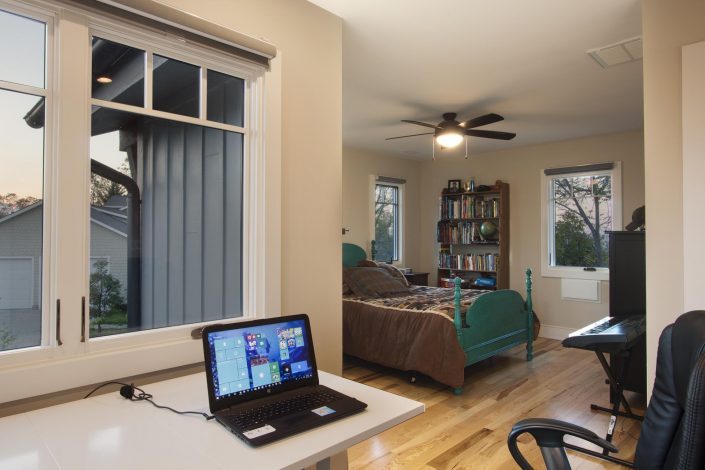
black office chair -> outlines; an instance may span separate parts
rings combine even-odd
[[[656,375],[652,396],[648,406],[637,445],[634,467],[638,469],[705,469],[705,311],[691,311],[680,316],[673,324],[666,327],[660,337],[657,356]],[[508,446],[513,457],[523,470],[532,469],[517,447],[517,436],[528,432],[534,437],[541,450],[543,458],[548,470],[565,470],[570,469],[563,442],[564,435],[576,436],[612,452],[618,452],[616,447],[585,428],[556,420],[546,419],[526,419],[515,424],[508,437]]]

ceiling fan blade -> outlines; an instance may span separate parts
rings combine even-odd
[[[430,133],[425,133],[408,135],[395,137],[387,138],[384,140],[390,140],[403,138],[416,136],[427,135],[432,135],[436,133],[432,132]]]
[[[438,127],[437,126],[433,124],[430,124],[422,122],[411,120],[401,120],[401,122],[410,123],[427,127],[434,128],[434,129]]]
[[[493,113],[483,115],[466,121],[460,124],[460,126],[465,128],[470,129],[490,124],[504,120],[503,116]]]
[[[465,133],[470,136],[488,138],[492,139],[509,140],[513,139],[517,135],[514,133],[504,132],[484,130],[476,130],[468,129]]]

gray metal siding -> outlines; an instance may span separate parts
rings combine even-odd
[[[145,126],[142,151],[143,237],[142,281],[143,289],[143,328],[158,327],[225,318],[242,315],[241,270],[242,170],[242,135],[184,124],[155,121]]]

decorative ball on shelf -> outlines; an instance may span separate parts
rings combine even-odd
[[[485,221],[481,224],[480,228],[480,232],[483,237],[489,237],[495,234],[497,227],[493,222],[489,221]]]

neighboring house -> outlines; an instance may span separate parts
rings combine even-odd
[[[39,309],[40,302],[42,222],[42,202],[40,201],[0,219],[0,310],[13,309]]]
[[[41,300],[42,210],[41,201],[0,219],[0,309],[39,309]],[[108,260],[109,272],[120,281],[125,296],[127,276],[127,235],[126,198],[122,196],[113,196],[103,207],[91,206],[91,268],[96,260],[103,259]]]
[[[102,206],[91,206],[91,233],[90,237],[91,243],[90,249],[91,271],[92,272],[95,261],[103,259],[108,261],[108,271],[120,281],[123,299],[127,294],[127,230],[128,226],[127,211],[127,198],[123,196],[113,196]]]

